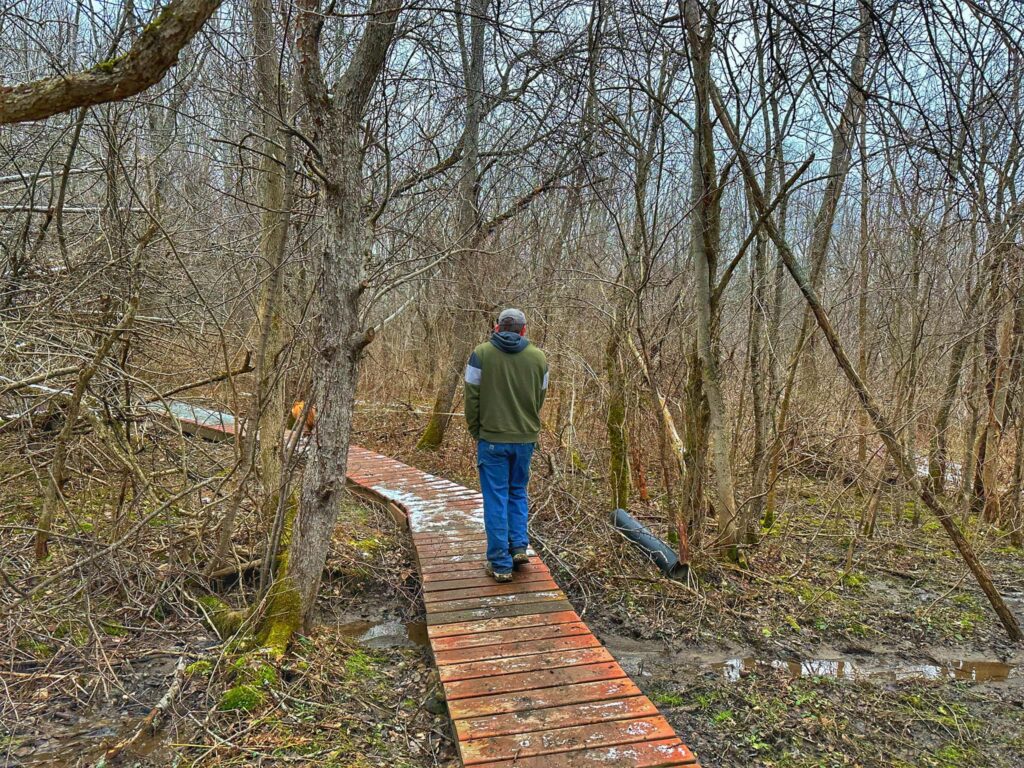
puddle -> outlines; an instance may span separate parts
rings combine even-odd
[[[344,636],[354,639],[361,644],[371,648],[426,647],[428,642],[426,622],[410,622],[358,620],[340,624],[339,629]]]
[[[1016,667],[1001,662],[985,661],[955,660],[944,664],[912,663],[900,662],[890,666],[874,666],[848,660],[813,659],[800,661],[762,660],[751,657],[733,658],[711,665],[711,669],[720,673],[728,681],[733,682],[760,669],[771,668],[786,671],[793,677],[827,677],[839,679],[858,680],[950,679],[977,682],[1002,682],[1007,680]]]
[[[932,680],[953,680],[983,683],[1000,683],[1021,678],[1020,666],[999,661],[958,659],[941,662],[932,661],[916,662],[889,655],[875,655],[853,658],[770,659],[739,655],[725,658],[718,654],[696,650],[684,653],[673,652],[659,644],[616,636],[606,636],[601,639],[630,677],[659,677],[684,675],[691,676],[713,673],[732,683],[758,671],[781,670],[793,677],[826,677],[835,679],[886,682],[917,679]]]
[[[50,768],[76,768],[83,765],[100,765],[108,748],[133,735],[139,724],[138,719],[104,721],[93,718],[92,725],[52,735],[41,735],[20,740],[7,756],[15,761],[11,765],[32,766],[46,766]],[[127,764],[139,766],[152,764],[143,760],[165,745],[167,735],[162,731],[140,737],[122,757]]]

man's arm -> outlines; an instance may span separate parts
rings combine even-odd
[[[549,368],[545,359],[541,388],[538,403],[538,411],[541,409],[545,401],[548,389],[549,381]]]
[[[464,380],[464,410],[468,430],[475,439],[479,439],[480,427],[480,412],[479,408],[480,392],[480,385],[482,377],[482,364],[478,355],[473,351],[465,369]]]

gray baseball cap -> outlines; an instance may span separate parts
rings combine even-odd
[[[500,330],[507,330],[520,331],[526,324],[526,316],[521,310],[514,308],[506,308],[499,314],[497,323]]]

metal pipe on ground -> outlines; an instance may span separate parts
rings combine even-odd
[[[665,575],[672,579],[686,581],[688,574],[689,566],[680,562],[674,550],[623,509],[616,509],[613,513],[613,527],[633,544],[645,553],[659,568]]]

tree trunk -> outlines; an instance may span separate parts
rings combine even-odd
[[[604,361],[609,390],[606,415],[606,422],[609,445],[609,478],[611,489],[613,509],[628,509],[631,487],[631,479],[629,461],[629,443],[626,428],[626,394],[625,377],[620,352],[620,347],[622,336],[622,322],[613,324],[610,337],[605,349]]]
[[[294,180],[292,133],[284,128],[291,115],[280,113],[288,109],[293,97],[284,86],[277,63],[272,7],[269,0],[254,0],[254,32],[256,52],[256,81],[263,118],[262,206],[260,249],[260,268],[268,272],[261,284],[258,314],[261,341],[256,363],[257,389],[254,412],[258,415],[259,457],[261,488],[261,521],[268,526],[274,518],[278,506],[282,475],[282,459],[286,406],[285,378],[281,365],[287,342],[288,311],[285,299],[290,293],[286,252],[293,200]]]
[[[262,211],[257,270],[261,278],[256,321],[255,382],[247,411],[247,424],[240,440],[243,470],[219,527],[217,548],[207,567],[207,574],[214,572],[227,558],[244,494],[258,468],[262,486],[260,497],[260,519],[269,527],[277,510],[281,480],[281,456],[285,418],[284,378],[279,370],[280,358],[284,348],[284,259],[290,215],[292,178],[291,134],[281,129],[284,124],[280,113],[286,101],[280,83],[272,12],[269,0],[253,0],[253,27],[256,81],[259,110],[259,132],[263,137],[258,194]]]
[[[987,266],[988,289],[985,324],[982,331],[982,345],[985,362],[985,414],[980,435],[977,440],[971,509],[990,524],[999,518],[998,468],[999,462],[999,446],[1002,430],[1000,415],[1005,398],[1006,358],[1008,354],[1008,323],[1002,322],[1005,269],[1008,251],[1012,244],[1012,231],[1008,231],[1005,221],[989,226],[988,241],[989,256]]]
[[[719,543],[723,557],[736,563],[739,559],[739,545],[746,526],[737,516],[733,470],[730,453],[731,437],[722,393],[714,326],[715,308],[712,304],[712,284],[717,266],[719,239],[720,201],[712,135],[712,126],[709,98],[711,45],[714,33],[714,19],[710,12],[703,31],[700,6],[693,0],[686,0],[684,12],[695,85],[694,143],[691,177],[691,255],[694,265],[697,330],[697,352],[700,361],[702,384],[708,410],[708,426],[718,494]]]
[[[464,368],[482,327],[478,327],[479,313],[476,306],[480,293],[480,282],[474,278],[480,259],[479,163],[481,118],[484,82],[485,15],[487,11],[487,0],[470,0],[469,20],[470,40],[466,42],[464,21],[460,2],[456,16],[461,44],[466,102],[465,122],[462,145],[462,171],[459,183],[459,196],[454,225],[456,249],[453,267],[456,284],[455,332],[451,358],[444,370],[442,381],[435,398],[427,425],[417,444],[417,448],[435,450],[441,446],[447,429]]]
[[[968,332],[968,327],[974,323],[974,313],[983,290],[983,284],[980,280],[970,293],[962,327],[960,333],[950,353],[949,365],[943,392],[933,425],[930,440],[928,471],[932,492],[938,495],[943,494],[948,468],[948,457],[947,436],[950,417],[957,395],[964,359],[974,337],[973,332]]]
[[[348,451],[360,356],[373,334],[362,327],[359,312],[365,257],[372,239],[364,212],[366,190],[363,178],[362,122],[368,100],[382,70],[402,6],[395,0],[372,0],[364,33],[353,51],[351,62],[329,92],[318,58],[323,16],[318,0],[303,0],[298,5],[296,46],[299,54],[299,77],[308,105],[309,116],[325,161],[320,171],[320,192],[324,207],[324,245],[320,255],[320,277],[318,285],[319,319],[312,346],[317,426],[308,449],[299,507],[290,530],[290,541],[282,553],[278,574],[269,591],[259,635],[263,646],[276,655],[283,654],[294,632],[313,623],[316,598],[334,529],[340,497],[345,488]]]
[[[870,186],[868,176],[867,145],[867,119],[865,114],[860,121],[860,139],[859,143],[861,180],[860,189],[860,238],[858,252],[859,273],[858,296],[858,372],[862,379],[867,380],[868,347],[868,293],[870,272],[868,214]],[[858,463],[864,465],[867,460],[867,438],[868,422],[866,414],[861,411],[858,423]]]

